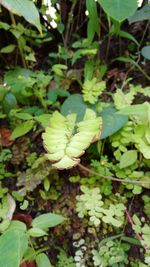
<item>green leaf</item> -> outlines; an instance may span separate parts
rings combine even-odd
[[[146,129],[145,136],[145,137],[147,141],[149,144],[150,146],[150,126]]]
[[[29,53],[29,54],[25,56],[25,59],[28,61],[36,62],[36,58],[33,52],[31,53]]]
[[[55,74],[59,76],[63,76],[64,75],[63,71],[67,70],[68,67],[66,65],[62,64],[54,64],[52,68],[52,70]]]
[[[27,229],[26,224],[20,221],[14,220],[12,220],[10,224],[8,229],[14,231],[16,230],[22,232],[26,232]]]
[[[98,0],[99,3],[107,14],[107,15],[120,22],[126,19],[130,16],[134,14],[134,13],[137,9],[137,0],[128,0],[124,1],[120,0]]]
[[[76,124],[76,120],[77,114],[71,114],[66,117],[62,116],[59,112],[55,111],[50,119],[50,125],[46,128],[46,132],[42,134],[44,146],[48,152],[46,155],[49,160],[55,162],[51,165],[59,169],[65,169],[70,168],[78,164],[80,161],[79,157],[84,153],[86,148],[93,142],[100,138],[101,130],[101,126],[102,122],[100,117],[96,117],[96,113],[89,109],[87,109],[84,117],[83,121]]]
[[[117,114],[116,109],[111,106],[103,110],[100,114],[101,118],[102,116],[103,123],[101,139],[103,139],[109,136],[110,136],[122,128],[128,121],[128,116],[120,114]]]
[[[106,87],[106,83],[103,81],[98,82],[98,81],[95,77],[90,80],[85,80],[83,84],[82,89],[83,97],[84,101],[91,103],[89,104],[94,104],[98,101],[98,97],[102,94]]]
[[[89,15],[89,21],[87,27],[87,35],[89,43],[91,43],[94,37],[95,33],[97,33],[98,35],[99,29],[99,22],[97,10],[97,4],[95,0],[86,0],[86,7],[88,11]]]
[[[121,89],[117,89],[117,91],[115,93],[113,99],[114,97],[114,103],[116,108],[118,109],[122,109],[131,104],[132,104],[134,97],[136,93],[133,90],[133,92],[131,91],[125,94]]]
[[[22,113],[24,112],[16,113],[18,112],[14,113],[14,116],[19,119],[25,120],[29,120],[33,119],[33,116],[28,113]]]
[[[7,89],[4,87],[6,86],[0,85],[0,101],[1,103],[7,93]]]
[[[84,80],[91,80],[93,75],[94,69],[94,61],[90,60],[88,60],[85,62],[84,71]]]
[[[63,33],[65,28],[63,23],[57,23],[57,29],[61,35]]]
[[[53,89],[49,90],[48,95],[48,100],[52,102],[53,103],[56,101],[59,96],[62,97],[69,97],[70,95],[71,94],[67,91],[63,89],[57,88],[58,89]]]
[[[3,108],[4,110],[7,115],[9,113],[11,109],[15,109],[17,106],[17,101],[15,95],[10,92],[6,94],[3,100],[3,104],[2,102]]]
[[[119,36],[130,40],[134,42],[138,47],[139,45],[139,43],[132,34],[129,33],[124,31],[119,31]]]
[[[28,233],[29,236],[35,237],[39,237],[47,235],[47,233],[41,229],[36,227],[32,227],[34,228],[29,229],[27,233]]]
[[[150,18],[150,5],[148,4],[144,5],[141,9],[140,7],[140,10],[137,10],[134,15],[128,18],[128,20],[130,24],[138,21],[149,20]]]
[[[0,29],[9,30],[11,26],[8,24],[1,21],[0,22]]]
[[[3,47],[0,51],[2,53],[9,53],[13,52],[16,47],[16,45],[12,45],[14,44]]]
[[[64,116],[68,116],[66,115],[73,113],[77,114],[77,121],[81,121],[83,119],[85,112],[88,107],[88,105],[84,103],[83,98],[81,94],[72,94],[74,95],[69,96],[64,102],[61,107],[61,112]]]
[[[19,267],[24,251],[25,248],[26,250],[27,244],[27,240],[24,235],[20,234],[20,232],[15,230],[9,230],[4,233],[4,234],[0,236],[0,266],[7,267]]]
[[[138,63],[131,58],[129,57],[117,57],[115,60],[127,63],[129,63],[137,68],[149,81],[150,79],[150,78],[147,74]]]
[[[41,228],[39,229],[46,230],[48,228],[53,227],[63,222],[64,221],[64,217],[63,216],[52,213],[46,213],[48,214],[44,214],[37,217],[32,221],[32,226],[36,228]]]
[[[141,53],[143,56],[145,58],[149,60],[150,60],[150,45],[146,46],[144,46],[141,51]]]
[[[28,133],[33,127],[35,123],[35,122],[31,120],[32,121],[27,121],[20,124],[14,129],[11,135],[11,138],[15,139]]]
[[[52,266],[49,260],[49,259],[46,254],[42,253],[41,253],[37,255],[35,260],[36,260],[37,267],[51,267]]]
[[[125,236],[121,237],[121,240],[125,241],[133,245],[137,245],[141,246],[141,245],[140,241],[134,238],[128,237],[129,236]]]
[[[40,33],[42,33],[42,32],[39,15],[38,11],[35,5],[32,1],[28,0],[0,0],[0,4],[1,4],[11,12],[18,15],[19,16],[23,16],[27,21],[35,26],[36,26]]]
[[[120,161],[120,168],[122,169],[132,165],[133,164],[137,161],[137,150],[131,150],[127,151],[121,156]]]
[[[37,117],[36,115],[35,120],[41,124],[43,128],[47,127],[49,123],[50,117],[52,115],[48,114],[43,114],[38,116]]]
[[[30,96],[32,95],[33,85],[35,83],[35,79],[32,79],[31,77],[32,73],[30,70],[17,67],[17,68],[14,69],[7,72],[6,73],[4,77],[4,82],[9,86],[10,86],[11,91],[18,101],[24,104],[26,104]]]
[[[150,121],[149,116],[150,104],[147,102],[146,102],[142,104],[137,104],[128,106],[122,109],[118,112],[116,113],[120,114],[124,114],[130,116],[135,116],[141,119],[141,121],[145,121],[145,123],[149,122]]]

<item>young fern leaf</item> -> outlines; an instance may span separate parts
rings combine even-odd
[[[49,160],[55,163],[51,164],[58,169],[67,169],[77,165],[80,161],[79,157],[84,154],[85,150],[91,143],[96,141],[100,138],[102,123],[102,119],[96,116],[95,112],[87,108],[83,121],[76,123],[76,119],[77,115],[75,114],[69,114],[66,118],[57,111],[55,111],[50,119],[49,125],[46,129],[42,136],[43,140],[44,146],[48,153],[46,155]]]

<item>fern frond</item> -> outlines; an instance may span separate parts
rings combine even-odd
[[[98,98],[102,93],[105,89],[106,87],[106,83],[103,81],[99,82],[98,83],[96,78],[91,79],[93,80],[85,80],[85,82],[84,82],[82,91],[83,95],[83,99],[91,104],[95,104],[98,100]]]
[[[66,118],[58,112],[59,111],[54,112],[50,120],[49,126],[47,127],[45,132],[42,136],[43,138],[44,146],[48,153],[46,155],[49,160],[53,162],[53,166],[59,169],[65,169],[70,168],[77,165],[80,161],[79,157],[84,153],[86,148],[93,142],[100,138],[102,122],[101,118],[96,116],[95,112],[87,108],[83,121],[76,123],[76,119],[77,115],[75,114],[69,114]]]

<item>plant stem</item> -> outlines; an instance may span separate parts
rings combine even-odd
[[[130,215],[127,209],[126,209],[125,213],[126,213],[128,220],[132,227],[133,229],[134,223],[131,216]],[[141,234],[138,233],[137,236],[138,240],[141,241],[144,239],[142,237]],[[149,248],[145,245],[143,246],[145,250],[146,250]]]
[[[78,163],[78,166],[82,169],[92,174],[108,180],[110,180],[118,182],[126,183],[137,184],[141,185],[146,184],[150,184],[150,182],[146,181],[129,180],[127,179],[120,179],[115,177],[107,176],[100,174],[86,167],[80,163]]]
[[[68,16],[68,20],[66,30],[64,41],[64,45],[66,49],[67,47],[68,42],[69,40],[70,28],[73,18],[73,12],[77,2],[77,0],[74,0],[70,11]]]
[[[147,31],[150,24],[150,21],[147,22],[147,23],[144,31],[141,39],[140,42],[139,49],[142,44]]]
[[[27,68],[27,66],[24,56],[23,50],[19,43],[18,39],[17,38],[18,47],[20,52],[21,60],[22,58],[22,63],[24,68]],[[12,23],[14,26],[15,27],[16,27],[16,23],[14,15],[10,10],[9,12]]]

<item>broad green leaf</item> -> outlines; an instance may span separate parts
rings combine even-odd
[[[18,80],[20,77],[24,77],[26,80],[31,76],[32,72],[31,70],[18,67],[16,67],[16,68],[7,72],[6,73],[4,78],[4,82],[11,86],[15,86],[14,87],[17,85],[18,81]]]
[[[0,22],[0,29],[9,30],[11,26],[8,24],[1,21]]]
[[[25,232],[27,229],[26,224],[20,221],[16,220],[12,220],[9,226],[9,230],[14,230],[12,231],[16,230],[21,232]]]
[[[61,35],[64,31],[65,27],[63,23],[57,23],[57,29]]]
[[[87,35],[89,43],[91,43],[94,37],[95,33],[99,34],[98,33],[99,29],[99,22],[97,10],[97,4],[95,0],[86,0],[86,7],[88,11],[89,21],[87,27]]]
[[[19,267],[22,257],[24,252],[27,247],[27,239],[24,237],[26,236],[20,233],[20,232],[13,229],[14,230],[9,230],[4,233],[4,234],[0,236],[0,266],[5,267]]]
[[[101,139],[103,139],[109,136],[110,136],[116,132],[120,129],[126,124],[128,120],[128,116],[127,115],[117,114],[116,109],[111,106],[103,110],[100,114],[101,118],[102,116],[103,123]]]
[[[47,233],[41,229],[36,227],[32,227],[34,228],[29,229],[27,233],[28,233],[29,236],[35,237],[39,237],[47,235]]]
[[[13,216],[14,212],[16,208],[16,203],[13,198],[10,194],[6,194],[8,195],[3,196],[0,206],[0,217],[2,222],[0,224],[0,232],[2,232],[7,229],[10,223]]]
[[[125,0],[127,1],[119,0],[98,0],[99,3],[107,14],[107,15],[120,22],[126,19],[130,16],[134,14],[137,9],[137,0]]]
[[[64,217],[60,215],[52,213],[46,213],[48,214],[44,214],[37,217],[32,221],[32,226],[36,228],[39,228],[43,230],[47,230],[48,228],[53,227],[63,222],[64,221]]]
[[[36,261],[37,267],[51,267],[52,266],[49,260],[49,259],[46,254],[42,253],[38,254],[36,257]]]
[[[20,125],[16,127],[13,131],[11,135],[11,138],[15,139],[28,133],[33,127],[35,123],[33,120],[29,120],[31,121],[27,121],[19,124]]]
[[[52,102],[53,103],[56,101],[59,96],[62,97],[69,97],[70,95],[71,94],[67,91],[63,89],[57,88],[59,89],[53,89],[49,90],[48,95],[48,100]]]
[[[145,133],[145,137],[147,141],[149,144],[150,146],[150,126],[148,127],[147,128]]]
[[[40,115],[35,117],[35,120],[41,124],[43,128],[47,127],[49,123],[50,117],[52,115],[48,114],[42,114]]]
[[[23,16],[27,21],[35,26],[36,26],[40,33],[42,33],[42,32],[39,15],[38,11],[35,5],[32,1],[28,0],[0,0],[0,4],[4,6],[6,8],[11,12],[20,16]]]
[[[11,91],[18,101],[24,104],[26,104],[29,98],[32,94],[32,88],[35,81],[31,78],[32,72],[29,70],[17,67],[17,68],[14,69],[7,72],[6,73],[4,77],[4,82],[9,86],[10,86]]]
[[[77,114],[70,114],[66,117],[62,116],[59,112],[55,111],[50,119],[50,125],[46,128],[46,132],[42,134],[44,146],[48,152],[46,155],[49,160],[56,163],[51,164],[55,167],[59,169],[65,169],[70,168],[78,164],[80,161],[79,157],[84,153],[86,148],[93,142],[100,138],[102,121],[100,117],[96,117],[96,113],[89,109],[87,109],[84,117],[83,121],[76,124],[76,120]],[[77,129],[75,133],[76,127]]]
[[[94,60],[92,61],[93,60],[88,60],[85,62],[84,71],[84,79],[87,80],[91,80],[93,75],[94,67],[94,62],[95,64]]]
[[[11,109],[15,109],[17,106],[17,101],[15,95],[10,92],[6,94],[3,100],[3,104],[2,102],[3,108],[4,110],[7,115],[9,113]]]
[[[16,47],[16,45],[12,45],[14,44],[3,47],[0,51],[0,53],[9,53],[13,52]]]
[[[121,156],[120,161],[120,168],[122,169],[132,165],[133,164],[137,161],[137,150],[131,150],[127,151]]]
[[[34,248],[28,247],[24,254],[23,260],[24,259],[26,261],[30,261],[28,262],[33,261],[34,261],[37,255],[37,252]]]
[[[141,53],[143,56],[145,58],[149,60],[150,60],[150,45],[146,46],[144,46],[141,51]]]
[[[74,94],[70,96],[64,101],[64,102],[61,107],[61,111],[62,115],[67,116],[69,114],[73,113],[77,114],[77,121],[81,121],[83,119],[85,112],[88,107],[88,106],[83,100],[83,98],[81,94]]]
[[[17,113],[17,111],[14,115],[16,118],[24,120],[29,120],[33,119],[33,116],[28,113],[22,113],[24,112]]]
[[[128,20],[130,24],[138,21],[149,20],[150,18],[150,5],[148,4],[144,5],[140,10],[136,10],[136,11],[133,16],[129,17]]]
[[[52,70],[55,74],[59,76],[63,76],[64,75],[63,71],[67,70],[68,67],[66,65],[60,64],[54,64],[52,68]]]
[[[148,142],[146,142],[146,140],[139,137],[138,139],[136,135],[135,136],[136,140],[134,141],[136,141],[136,145],[139,150],[143,155],[146,159],[150,159],[150,146]]]
[[[116,113],[120,114],[124,114],[130,116],[135,116],[139,118],[146,123],[150,121],[150,114],[149,116],[150,104],[148,102],[144,102],[146,103],[140,104],[130,105],[121,109],[119,112]]]

